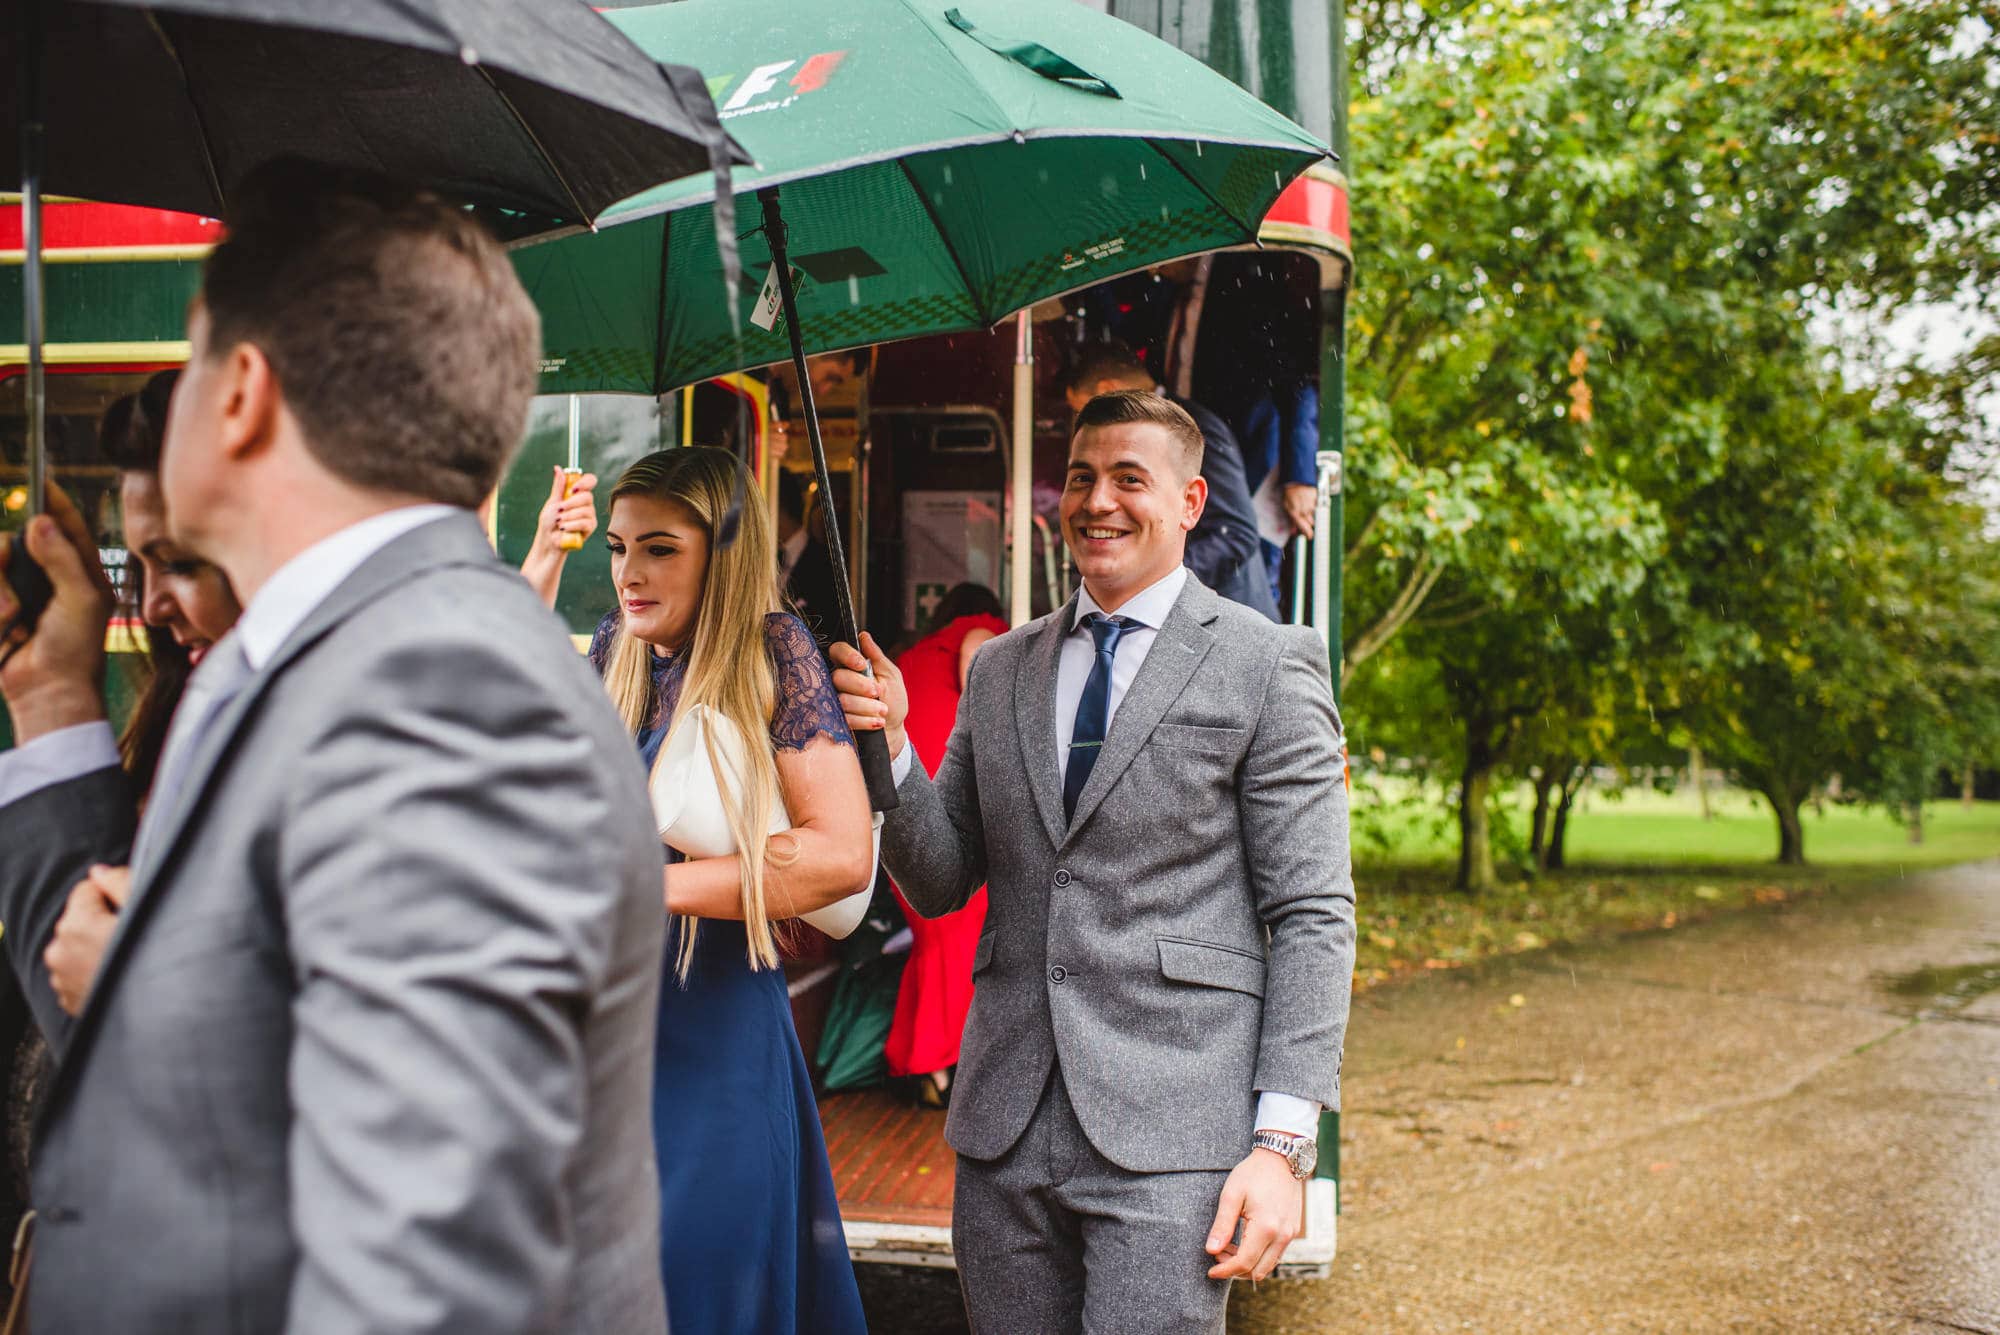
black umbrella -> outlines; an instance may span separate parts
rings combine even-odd
[[[750,160],[722,131],[702,77],[692,68],[655,63],[580,0],[15,0],[0,27],[0,69],[19,70],[20,100],[0,112],[0,179],[22,179],[30,512],[43,508],[45,471],[40,200],[43,191],[225,217],[231,189],[252,167],[283,156],[395,175],[488,210],[506,234],[521,236],[588,224],[612,202],[667,180]],[[21,624],[32,627],[47,587],[17,544],[8,575],[26,605]]]

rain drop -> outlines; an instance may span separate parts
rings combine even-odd
[[[1138,170],[1139,176],[1142,182],[1148,179],[1146,163],[1142,162],[1138,164]]]
[[[847,278],[848,296],[850,306],[857,306],[859,302],[858,276],[850,273]]]
[[[951,165],[947,163],[942,165],[942,173],[943,181],[946,186],[950,186],[954,183],[953,172]]]
[[[473,66],[479,64],[479,58],[475,49],[468,45],[463,45],[458,55],[464,65]]]

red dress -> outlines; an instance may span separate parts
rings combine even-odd
[[[903,973],[893,1022],[884,1050],[889,1071],[896,1076],[924,1075],[957,1064],[963,1030],[973,994],[972,963],[986,914],[987,892],[982,886],[961,911],[935,919],[921,918],[903,901],[914,940]],[[961,698],[958,670],[960,651],[966,636],[975,629],[1003,633],[1009,628],[1002,619],[989,615],[962,616],[920,640],[897,660],[911,701],[905,730],[928,774],[935,774],[944,757]]]

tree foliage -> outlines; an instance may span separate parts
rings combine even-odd
[[[1907,801],[1940,759],[1977,750],[1965,697],[1992,684],[1994,547],[1941,461],[1979,431],[1977,406],[2000,367],[1987,345],[1946,373],[1891,374],[1879,343],[1834,359],[1820,328],[1879,324],[1907,303],[1949,301],[1979,313],[2000,289],[2000,3],[1548,0],[1426,5],[1367,0],[1347,6],[1356,28],[1355,227],[1365,261],[1350,316],[1346,677],[1369,699],[1368,672],[1429,688],[1401,703],[1426,714],[1427,757],[1458,770],[1465,887],[1490,883],[1482,794],[1509,769],[1547,775],[1650,742],[1698,740],[1773,802],[1784,858],[1802,858],[1797,803],[1836,772],[1881,801]]]

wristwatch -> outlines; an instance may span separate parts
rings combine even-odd
[[[1295,1135],[1278,1131],[1260,1130],[1255,1133],[1253,1142],[1255,1147],[1269,1150],[1284,1158],[1295,1180],[1303,1181],[1311,1177],[1317,1165],[1317,1143],[1315,1137]]]

